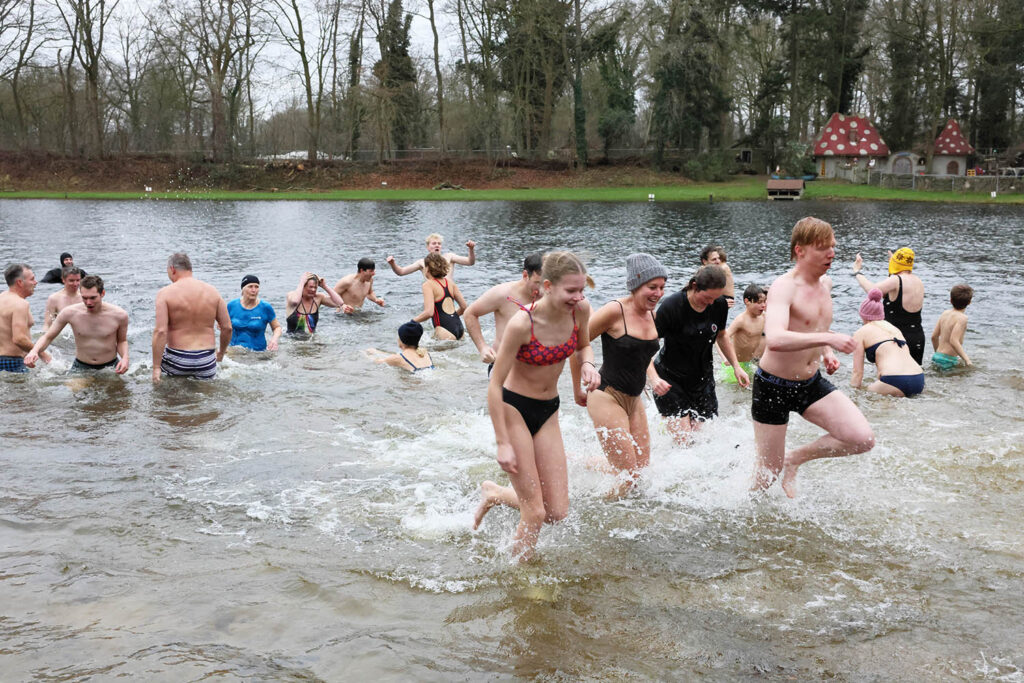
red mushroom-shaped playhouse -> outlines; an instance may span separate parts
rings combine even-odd
[[[870,159],[886,159],[889,155],[889,149],[876,128],[866,117],[833,113],[815,143],[811,153],[815,158],[820,176],[830,178],[842,175],[841,171],[848,171],[857,166],[866,166]]]
[[[967,167],[967,160],[975,151],[964,136],[958,123],[950,118],[935,142],[931,169],[931,173],[937,175],[965,175]]]

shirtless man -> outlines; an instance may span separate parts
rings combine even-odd
[[[752,489],[767,489],[781,473],[783,491],[791,498],[796,496],[795,479],[799,466],[811,460],[866,452],[874,446],[874,435],[866,419],[849,398],[821,376],[819,366],[822,362],[830,375],[838,369],[839,363],[834,351],[851,354],[856,346],[853,337],[829,331],[832,320],[831,280],[824,275],[834,260],[836,243],[832,227],[820,219],[806,216],[795,224],[791,238],[791,257],[796,259],[796,266],[770,285],[765,316],[766,348],[753,382],[752,412],[757,453]],[[826,430],[827,434],[810,443],[785,453],[785,441],[789,414],[797,411],[808,421]]]
[[[743,299],[746,309],[728,326],[727,333],[735,351],[737,359],[747,374],[752,376],[753,372],[752,364],[764,354],[765,340],[764,332],[765,324],[766,294],[763,288],[755,284],[751,284],[744,290]],[[726,361],[724,365],[727,383],[736,383],[736,378],[731,366]]]
[[[368,298],[382,308],[385,304],[383,299],[376,296],[373,290],[373,280],[375,273],[375,262],[369,258],[361,258],[357,265],[357,273],[346,275],[337,282],[333,289],[342,299],[346,305],[339,310],[349,314],[362,307],[364,300]]]
[[[60,311],[68,306],[82,302],[82,298],[79,292],[80,284],[83,276],[81,270],[73,266],[68,266],[63,268],[61,277],[64,287],[48,297],[45,310],[43,330],[47,331]]]
[[[34,322],[27,299],[34,291],[37,284],[34,273],[26,264],[12,264],[5,269],[5,280],[9,289],[0,295],[0,371],[23,373],[28,371],[22,359],[34,347],[29,332]],[[44,352],[42,358],[49,363],[50,355]]]
[[[723,247],[716,245],[708,245],[701,252],[700,257],[701,265],[716,265],[723,269],[726,275],[725,297],[729,308],[734,307],[735,291],[734,278],[730,266],[726,263],[727,258]]]
[[[217,363],[221,361],[230,342],[232,326],[225,301],[214,287],[193,277],[191,261],[186,253],[174,253],[168,260],[167,274],[172,283],[159,291],[156,298],[156,318],[152,340],[152,380],[158,382],[162,375],[195,377],[202,379],[212,379],[216,375]],[[215,321],[220,331],[219,348],[215,350]]]
[[[469,251],[468,256],[463,256],[450,252],[444,254],[444,258],[449,262],[449,276],[453,276],[455,264],[468,265],[475,265],[475,242],[471,240],[465,243]],[[423,272],[424,279],[430,279],[422,258],[407,266],[400,266],[396,264],[393,256],[389,255],[386,260],[396,275],[403,276],[419,271]],[[443,237],[436,232],[426,237],[426,244],[428,252],[441,254],[443,243]]]
[[[521,280],[502,283],[491,288],[469,306],[463,315],[465,325],[480,354],[481,361],[493,365],[505,327],[511,318],[521,309],[514,301],[527,305],[535,301],[541,296],[543,253],[535,252],[525,256]],[[492,345],[487,344],[482,332],[479,318],[494,313],[495,325],[495,337]]]
[[[25,366],[34,367],[40,356],[66,325],[70,325],[75,337],[76,357],[71,369],[75,371],[96,370],[113,366],[117,374],[124,374],[129,369],[129,354],[127,338],[128,314],[118,306],[103,302],[105,294],[103,280],[97,276],[88,276],[82,279],[80,290],[82,302],[64,307],[42,337],[35,344],[24,360]]]

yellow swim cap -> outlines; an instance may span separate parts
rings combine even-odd
[[[912,271],[915,257],[914,251],[908,247],[904,247],[899,249],[891,256],[888,269],[890,275],[905,271]]]

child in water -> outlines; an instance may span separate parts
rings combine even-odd
[[[766,291],[758,284],[751,284],[744,290],[743,297],[745,309],[728,327],[727,334],[735,350],[737,359],[744,370],[749,376],[753,376],[754,369],[753,365],[763,354],[765,346],[764,328],[765,324],[764,312],[766,308]],[[735,372],[727,362],[723,362],[725,383],[736,384]]]
[[[423,333],[423,327],[419,322],[410,321],[400,326],[398,330],[398,340],[399,352],[390,354],[376,349],[368,349],[367,353],[372,356],[377,356],[375,362],[402,368],[414,373],[426,369],[432,369],[434,366],[430,357],[426,350],[419,348],[419,342]]]
[[[940,315],[932,334],[932,343],[934,351],[931,361],[940,369],[947,370],[956,367],[962,358],[964,366],[972,366],[971,362],[963,348],[963,341],[968,319],[964,311],[971,302],[973,297],[973,289],[967,284],[958,284],[951,289],[950,300],[953,308],[945,311]]]

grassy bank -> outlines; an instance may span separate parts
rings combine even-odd
[[[359,201],[511,201],[646,202],[654,194],[654,201],[758,201],[766,199],[764,178],[744,177],[729,182],[645,187],[576,187],[464,190],[402,189],[344,190],[327,190],[263,192],[208,190],[181,192],[75,192],[29,191],[1,192],[0,198],[23,199],[156,200],[302,200]],[[804,197],[808,199],[835,200],[908,201],[996,204],[1024,204],[1024,194],[1001,194],[995,200],[985,193],[935,192],[889,189],[830,181],[812,181],[807,184]]]

